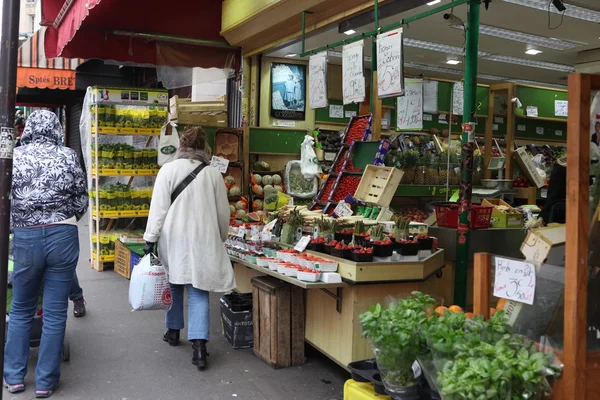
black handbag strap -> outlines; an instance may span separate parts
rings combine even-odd
[[[197,176],[206,166],[206,163],[202,163],[192,171],[175,189],[171,196],[171,204],[173,204],[177,198],[183,191]]]

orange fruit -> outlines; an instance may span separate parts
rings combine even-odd
[[[447,312],[448,308],[443,306],[440,306],[436,308],[435,311],[438,315],[443,316],[446,310]]]
[[[490,317],[491,317],[496,313],[497,309],[495,308],[490,308]]]
[[[474,315],[475,314],[471,313],[467,312],[469,313],[465,313],[465,317],[470,319],[474,317]]]
[[[502,298],[498,301],[498,302],[495,309],[500,310],[504,309],[506,303],[506,299]]]
[[[461,307],[456,305],[451,305],[453,306],[449,307],[449,310],[455,312],[463,312],[462,308]]]

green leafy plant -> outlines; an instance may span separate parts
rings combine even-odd
[[[375,225],[371,230],[371,236],[373,240],[382,240],[384,235],[384,229],[383,225],[377,224],[379,225]]]
[[[410,219],[398,215],[394,217],[395,229],[394,234],[395,232],[395,237],[397,241],[409,239],[408,238]]]

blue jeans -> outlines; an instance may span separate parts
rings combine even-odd
[[[71,301],[75,301],[83,297],[83,291],[79,284],[79,280],[78,279],[77,274],[75,271],[69,294],[69,298]]]
[[[173,302],[170,310],[166,312],[166,325],[167,329],[180,330],[184,328],[184,290],[187,290],[188,300],[188,340],[196,340],[198,339],[209,340],[210,322],[210,315],[209,292],[195,288],[191,284],[185,285],[177,285],[171,284],[172,298]]]
[[[54,225],[42,227],[14,229],[14,247],[13,298],[7,340],[5,348],[4,377],[7,384],[22,384],[27,373],[27,365],[30,349],[29,333],[36,308],[39,293],[43,283],[43,326],[35,377],[37,390],[49,390],[58,385],[67,317],[68,298],[79,256],[78,230],[76,226],[68,225]]]

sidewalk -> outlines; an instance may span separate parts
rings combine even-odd
[[[81,254],[78,274],[87,304],[88,315],[76,320],[69,309],[67,335],[71,349],[71,362],[63,363],[60,387],[51,398],[69,400],[107,400],[178,399],[221,400],[226,399],[255,400],[339,400],[343,398],[343,385],[349,374],[337,365],[307,345],[307,364],[280,370],[274,370],[253,356],[251,349],[233,350],[221,334],[218,295],[211,295],[211,340],[209,344],[209,369],[203,372],[197,371],[191,363],[191,343],[184,341],[177,347],[171,347],[162,341],[164,330],[164,313],[159,311],[131,312],[128,303],[128,287],[129,281],[112,271],[96,272],[89,267],[89,240],[87,226],[80,229]],[[35,387],[33,379],[38,350],[33,348],[26,382],[27,392],[10,396],[4,389],[3,399],[27,400],[35,397]]]

